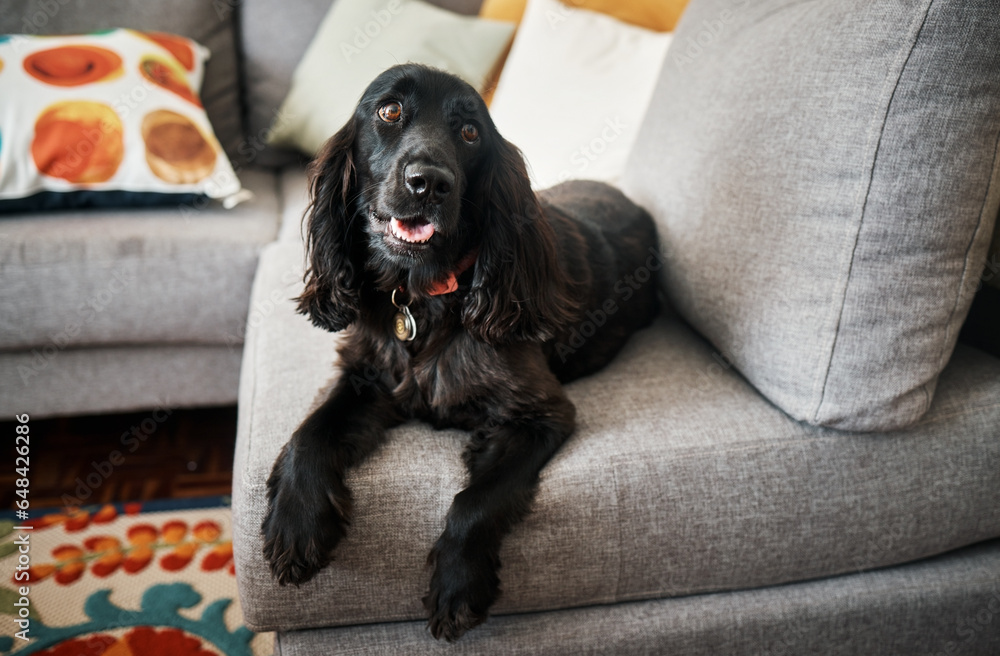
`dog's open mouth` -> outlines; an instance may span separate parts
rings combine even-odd
[[[425,243],[435,234],[435,227],[425,219],[421,217],[402,219],[395,217],[391,217],[389,224],[389,229],[392,235],[402,241],[413,244],[420,244]]]
[[[432,223],[422,216],[409,217],[403,218],[385,215],[372,210],[371,217],[380,223],[386,224],[386,235],[407,245],[418,246],[426,244],[435,234],[436,228]]]

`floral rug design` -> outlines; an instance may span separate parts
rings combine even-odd
[[[243,626],[235,582],[228,499],[214,499],[101,506],[49,514],[24,523],[0,517],[0,656],[269,656],[273,638],[268,634],[257,635]],[[21,553],[26,533],[30,560],[26,568]],[[21,586],[28,586],[28,595],[22,595]],[[13,530],[29,524],[30,530]]]

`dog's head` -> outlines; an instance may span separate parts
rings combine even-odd
[[[327,142],[310,167],[311,205],[306,215],[309,258],[305,289],[298,306],[318,326],[337,332],[356,320],[360,307],[360,288],[366,281],[385,292],[402,283],[412,297],[426,295],[455,273],[463,261],[472,267],[471,284],[464,292],[463,325],[485,342],[549,339],[567,318],[566,284],[557,261],[552,230],[542,216],[519,151],[499,135],[478,92],[459,78],[424,66],[409,64],[390,68],[369,84],[350,121]]]

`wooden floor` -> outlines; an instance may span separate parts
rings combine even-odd
[[[117,501],[140,501],[230,494],[236,429],[236,407],[213,408],[65,418],[29,421],[30,447],[29,497],[32,511],[45,507],[72,505],[74,499],[80,506]],[[0,421],[0,435],[5,436],[7,457],[0,473],[0,508],[13,508],[16,500],[14,439],[16,423]]]

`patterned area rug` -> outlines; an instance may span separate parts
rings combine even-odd
[[[48,656],[270,656],[274,640],[271,634],[255,634],[243,626],[232,560],[230,514],[227,498],[86,507],[73,514],[50,514],[24,523],[0,515],[0,654]],[[26,548],[31,562],[21,557]],[[31,524],[31,530],[14,530]]]

